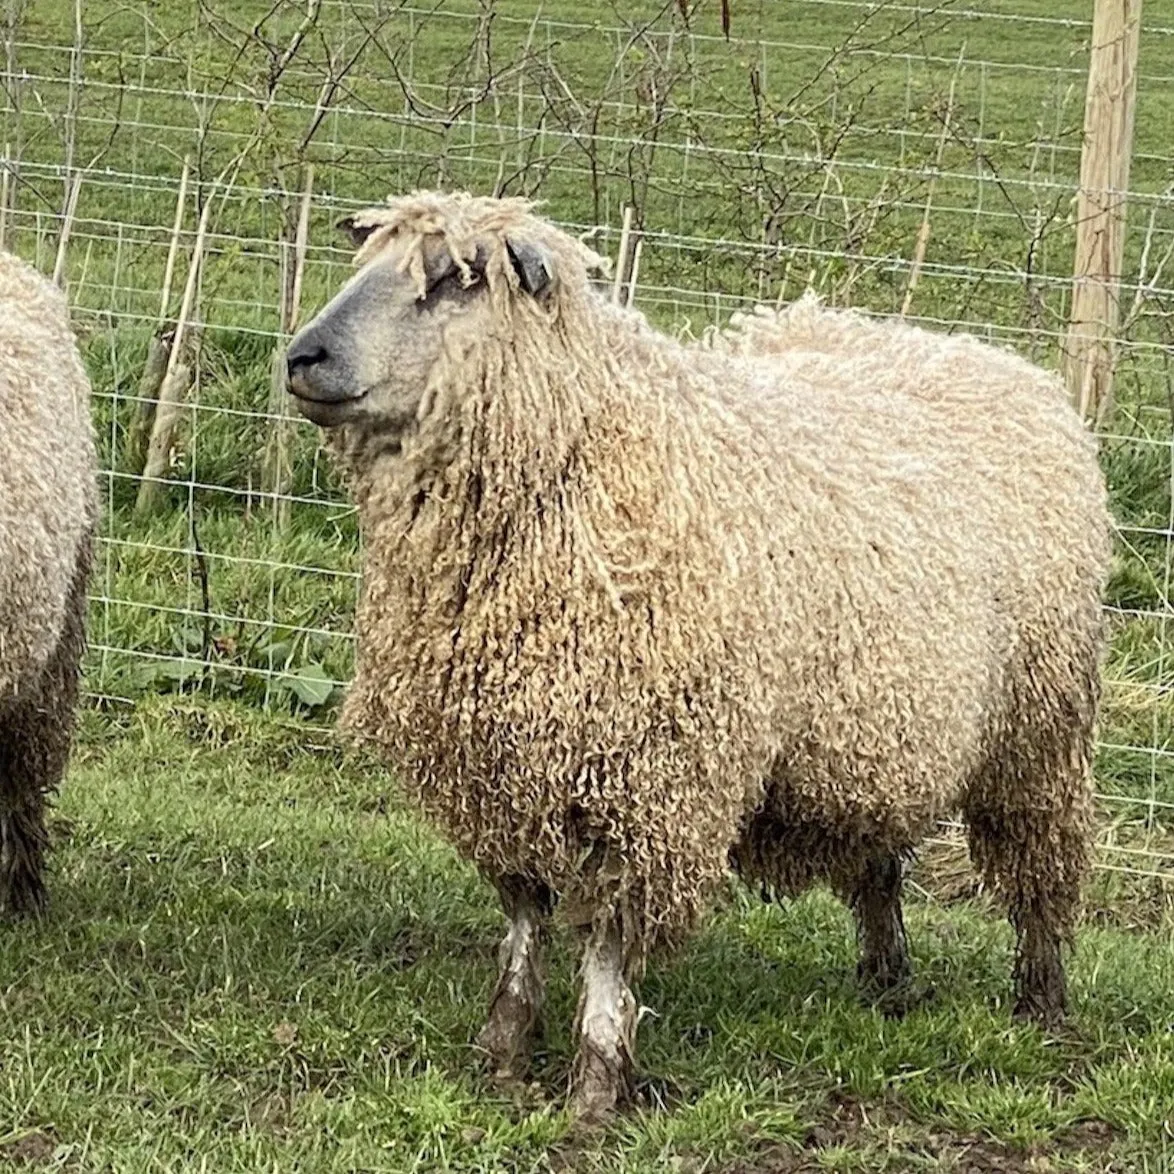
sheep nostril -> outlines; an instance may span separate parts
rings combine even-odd
[[[329,354],[325,347],[317,345],[290,351],[287,356],[287,372],[291,378],[298,372],[305,373],[308,369],[323,363],[329,358]]]

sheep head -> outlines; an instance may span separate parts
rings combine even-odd
[[[305,416],[327,429],[345,424],[396,436],[419,424],[432,372],[442,354],[466,351],[503,326],[503,315],[522,301],[543,312],[552,305],[557,284],[555,257],[534,232],[540,222],[527,215],[528,205],[518,200],[492,200],[421,193],[348,218],[340,223],[356,247],[359,270],[327,306],[292,339],[287,352],[287,386]]]

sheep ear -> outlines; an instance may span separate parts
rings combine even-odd
[[[357,249],[362,245],[378,225],[358,224],[354,216],[347,216],[337,222],[336,227],[347,235],[352,246]]]
[[[550,289],[553,279],[553,268],[549,254],[543,249],[530,243],[507,240],[507,250],[512,265],[518,277],[521,288],[527,293],[536,297],[544,294]]]

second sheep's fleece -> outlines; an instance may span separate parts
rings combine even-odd
[[[907,961],[899,898],[903,860],[943,816],[965,815],[974,861],[1005,899],[1018,935],[1016,979],[1020,1011],[1051,1021],[1065,1005],[1061,944],[1070,932],[1090,851],[1090,753],[1102,639],[1099,597],[1109,552],[1109,519],[1093,445],[1053,377],[997,349],[801,303],[786,314],[752,316],[703,344],[682,345],[594,294],[588,276],[600,259],[517,200],[417,192],[351,218],[359,271],[288,349],[289,386],[304,414],[329,429],[359,508],[365,547],[355,678],[343,711],[344,726],[381,746],[420,806],[497,885],[510,925],[482,1045],[501,1070],[523,1068],[543,996],[539,952],[545,918],[557,901],[585,943],[573,1093],[578,1113],[601,1115],[627,1093],[637,1013],[631,989],[651,949],[684,936],[731,865],[758,886],[785,893],[825,879],[852,905],[859,929],[862,978],[881,992],[905,980]]]
[[[0,913],[36,911],[43,903],[42,861],[45,843],[44,802],[61,781],[70,748],[82,650],[92,535],[96,520],[96,462],[90,417],[90,389],[70,327],[66,302],[59,290],[19,259],[0,252]]]

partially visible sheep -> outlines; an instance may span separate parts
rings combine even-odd
[[[0,650],[0,912],[17,913],[39,910],[44,900],[42,864],[46,838],[44,816],[46,796],[59,785],[68,759],[78,689],[78,667],[83,648],[87,584],[96,514],[96,464],[90,417],[90,387],[80,361],[62,294],[24,262],[0,253]]]
[[[775,320],[686,348],[590,292],[592,254],[517,201],[417,193],[349,220],[360,271],[289,346],[289,384],[304,414],[330,430],[359,508],[365,548],[356,670],[343,725],[381,746],[425,812],[495,881],[510,923],[482,1045],[505,1071],[521,1067],[543,998],[539,951],[545,917],[557,899],[585,939],[574,1105],[586,1117],[606,1113],[628,1088],[637,1009],[630,987],[652,947],[682,938],[729,867],[784,892],[825,878],[852,904],[860,933],[862,977],[882,991],[902,981],[908,968],[900,906],[901,861],[942,817],[963,810],[976,861],[1006,898],[1018,933],[1018,1010],[1049,1022],[1065,1004],[1060,944],[1070,930],[1089,853],[1091,740],[1102,642],[1099,597],[1109,549],[1105,493],[1091,442],[1050,376],[983,345],[804,310],[812,336],[838,329],[835,355],[782,358]]]

